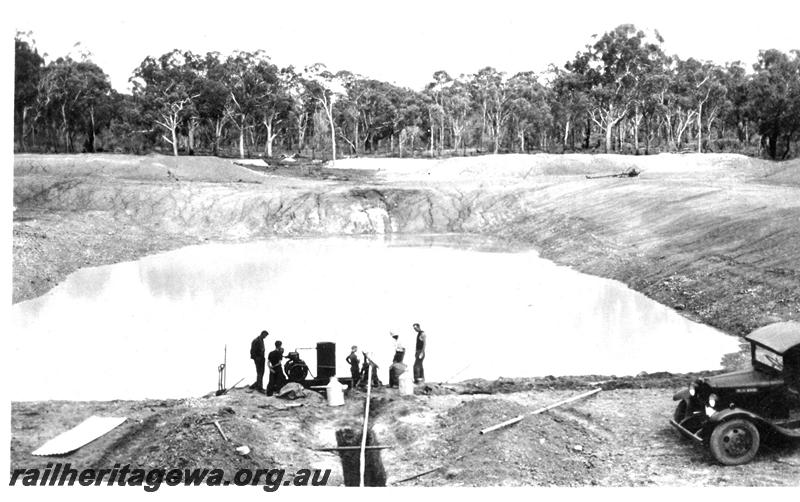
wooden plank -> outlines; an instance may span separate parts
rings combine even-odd
[[[365,407],[365,411],[362,434],[360,452],[360,486],[364,487],[365,469],[366,457],[365,453],[367,437],[369,411],[370,403],[372,371],[373,367],[371,363],[368,363],[367,386],[367,391]]]
[[[215,420],[213,423],[225,441],[228,441],[228,439],[223,431],[219,421]]]
[[[333,452],[338,451],[342,451],[361,450],[361,446],[341,446],[337,447],[314,448],[315,451],[328,451]],[[390,449],[394,446],[382,445],[368,445],[364,447],[367,450]]]
[[[42,456],[48,456],[65,454],[74,451],[106,434],[124,422],[126,417],[101,417],[93,415],[88,418],[76,426],[60,434],[32,452],[33,455]]]
[[[601,391],[601,388],[597,388],[582,394],[566,399],[557,402],[534,411],[526,415],[521,415],[506,421],[486,428],[479,431],[480,435],[520,422],[528,415],[533,415],[540,414],[551,409],[591,396]]]

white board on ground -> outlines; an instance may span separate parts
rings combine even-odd
[[[61,434],[50,440],[32,453],[34,455],[44,456],[65,454],[73,451],[85,445],[106,434],[124,422],[127,417],[100,417],[92,415],[88,418],[73,428]]]

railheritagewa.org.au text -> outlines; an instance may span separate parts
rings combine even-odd
[[[133,468],[129,465],[115,464],[111,469],[75,469],[68,463],[48,463],[45,468],[13,469],[9,486],[141,486],[148,492],[156,492],[162,485],[173,486],[262,486],[264,491],[273,492],[282,486],[327,486],[331,470],[309,469],[299,469],[292,474],[284,469],[238,469],[230,478],[222,468],[193,468],[173,469],[157,468],[147,469]]]

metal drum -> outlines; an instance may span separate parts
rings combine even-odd
[[[317,372],[316,377],[320,379],[331,378],[336,375],[336,368],[335,343],[331,342],[318,342],[316,346],[317,354]]]

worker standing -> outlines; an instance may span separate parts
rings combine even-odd
[[[403,362],[404,357],[406,349],[399,340],[399,336],[396,334],[390,331],[390,334],[394,342],[395,353],[393,357],[393,362]]]
[[[426,335],[418,323],[414,323],[412,327],[416,332],[415,360],[413,368],[414,379],[415,383],[421,383],[425,381],[423,363],[425,357],[426,347]]]
[[[251,359],[253,359],[256,368],[257,376],[256,381],[249,388],[260,392],[264,392],[263,381],[266,360],[265,357],[265,346],[264,341],[269,334],[265,329],[251,342],[250,355]]]
[[[395,351],[392,363],[389,368],[389,387],[391,388],[399,386],[399,377],[407,368],[403,362],[406,350],[402,343],[399,340],[399,336],[396,334],[390,331],[390,334],[394,341]]]
[[[281,362],[284,350],[282,347],[282,342],[278,340],[279,341],[275,341],[275,350],[270,352],[267,358],[269,369],[269,379],[266,391],[267,395],[269,396],[281,390],[286,381]]]
[[[350,366],[352,384],[351,382],[351,388],[355,389],[360,379],[360,363],[359,359],[357,355],[358,346],[352,346],[351,353],[347,356],[346,361]]]

